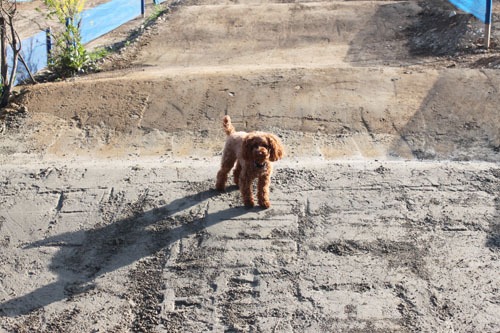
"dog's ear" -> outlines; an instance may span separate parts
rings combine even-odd
[[[281,159],[284,155],[284,149],[280,141],[277,137],[272,134],[268,134],[267,137],[268,142],[270,149],[270,160],[272,161],[276,161]]]
[[[242,147],[242,158],[245,160],[252,160],[253,156],[252,155],[252,148],[254,136],[252,134],[248,134],[243,140]]]

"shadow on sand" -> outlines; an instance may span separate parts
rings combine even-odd
[[[490,248],[494,250],[500,250],[500,196],[498,196],[495,200],[495,204],[496,208],[495,215],[490,223],[490,233],[487,239],[486,245]]]
[[[39,288],[28,294],[12,299],[0,304],[0,314],[4,316],[15,316],[27,314],[37,309],[58,301],[77,295],[94,288],[95,280],[99,277],[128,265],[162,250],[169,252],[168,247],[180,239],[197,233],[212,225],[246,214],[250,211],[243,207],[236,207],[218,211],[209,215],[207,211],[208,201],[220,194],[215,190],[208,190],[177,199],[167,205],[144,212],[137,213],[102,227],[89,230],[81,230],[61,234],[28,244],[25,248],[58,247],[59,249],[52,259],[49,267],[51,271],[57,274],[58,279],[54,282]],[[196,210],[197,206],[201,214],[190,214],[188,210]],[[227,191],[233,191],[237,188],[233,186]]]

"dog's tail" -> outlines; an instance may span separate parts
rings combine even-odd
[[[235,132],[235,129],[231,122],[231,118],[227,115],[223,118],[223,125],[225,133],[229,136]]]

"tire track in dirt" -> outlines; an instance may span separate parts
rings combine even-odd
[[[452,162],[447,159],[497,161],[497,98],[493,86],[500,78],[495,70],[466,70],[482,55],[467,53],[435,59],[436,48],[457,51],[444,33],[476,28],[461,14],[443,21],[452,26],[430,31],[424,23],[440,24],[422,2],[332,2],[291,4],[186,3],[160,23],[129,57],[135,68],[33,87],[24,96],[26,133],[14,126],[2,132],[6,156],[0,172],[0,226],[3,238],[0,259],[0,328],[9,331],[150,331],[365,332],[458,331],[494,332],[498,326],[498,244],[499,188],[498,165],[484,162]],[[289,157],[278,164],[273,178],[271,210],[244,209],[235,187],[220,195],[212,189],[223,141],[219,118],[226,112],[244,129],[270,130],[280,135],[289,149]],[[435,158],[440,161],[386,161],[391,158]],[[338,156],[361,158],[357,161],[327,161]],[[480,103],[479,91],[488,95],[487,103]]]

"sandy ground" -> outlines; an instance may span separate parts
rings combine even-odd
[[[499,204],[500,167],[491,163],[415,162],[362,162],[290,161],[281,163],[275,174],[271,196],[274,205],[268,210],[242,208],[238,192],[233,188],[222,195],[213,190],[213,177],[217,170],[217,160],[186,161],[178,160],[149,161],[140,159],[135,162],[117,163],[87,161],[76,164],[7,165],[2,168],[2,182],[7,183],[1,197],[4,210],[2,224],[2,327],[8,331],[62,331],[66,332],[123,331],[199,332],[204,331],[323,332],[346,331],[459,331],[494,332],[498,330]]]
[[[481,49],[481,25],[464,13],[456,13],[446,1],[367,1],[289,2],[205,0],[168,4],[170,10],[153,26],[139,29],[141,37],[126,43],[138,21],[95,42],[92,46],[122,44],[124,48],[103,63],[103,73],[20,88],[14,106],[2,112],[0,146],[0,332],[500,332],[500,173],[499,54],[495,24],[493,48],[487,52]],[[235,185],[222,194],[213,189],[224,139],[221,124],[222,115],[230,113],[238,129],[271,131],[280,136],[287,150],[286,158],[276,163],[272,180],[271,209],[244,209]]]

